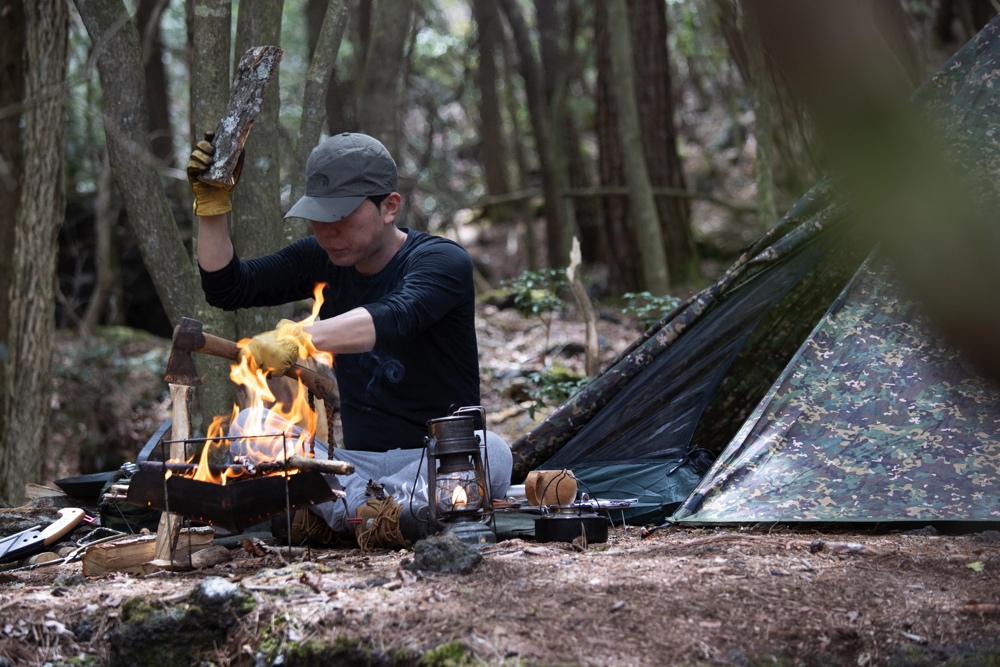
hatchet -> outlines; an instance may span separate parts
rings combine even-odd
[[[239,348],[236,343],[204,332],[202,323],[191,318],[184,317],[174,331],[173,344],[168,362],[165,380],[171,384],[200,384],[191,353],[196,352],[213,355],[234,361],[239,360]],[[298,379],[315,395],[326,400],[337,400],[333,393],[334,381],[309,368],[294,364],[284,372],[285,376]]]
[[[77,508],[66,508],[58,510],[58,520],[42,530],[40,525],[28,529],[7,537],[0,540],[0,563],[8,563],[21,560],[40,552],[60,539],[76,527],[84,519],[84,510]]]

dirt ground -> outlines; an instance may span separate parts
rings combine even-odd
[[[579,546],[508,539],[484,550],[482,561],[468,575],[414,573],[403,566],[415,556],[407,551],[317,550],[286,563],[284,555],[233,545],[231,562],[193,573],[121,574],[84,579],[79,561],[34,569],[0,572],[0,665],[151,665],[135,651],[153,646],[157,666],[199,664],[260,666],[283,665],[836,665],[996,665],[1000,651],[1000,534],[939,535],[922,532],[847,533],[777,527],[738,529],[663,528],[644,540],[638,527],[614,528],[607,543]],[[484,403],[492,428],[513,441],[534,423],[523,389],[523,375],[539,366],[542,351],[569,369],[582,369],[583,325],[570,315],[558,318],[548,332],[539,320],[525,320],[512,311],[482,305],[478,318]],[[238,613],[227,607],[217,615],[230,621],[216,636],[196,634],[208,621],[192,614],[192,592],[224,582],[247,600]],[[638,334],[636,324],[608,309],[598,326],[604,364]],[[75,474],[70,453],[62,452],[60,474]],[[153,426],[163,406],[143,397]],[[129,364],[131,374],[155,363]],[[82,389],[60,396],[87,395]],[[75,440],[71,433],[55,443]]]
[[[1000,650],[997,638],[1000,627],[1000,535],[847,534],[781,529],[766,531],[663,529],[645,539],[635,527],[613,530],[607,543],[586,546],[509,540],[484,549],[482,562],[466,575],[414,573],[401,566],[414,556],[408,551],[314,550],[297,562],[286,563],[282,554],[256,556],[237,546],[232,561],[194,574],[120,575],[83,579],[79,562],[0,574],[0,665],[130,664],[128,655],[118,650],[129,598],[142,597],[156,609],[177,609],[198,584],[217,576],[234,583],[255,604],[203,658],[217,665],[371,664],[386,665],[420,664],[557,665],[994,665]],[[170,645],[188,641],[161,629],[149,629],[145,641]],[[333,646],[354,648],[354,658],[336,657]]]

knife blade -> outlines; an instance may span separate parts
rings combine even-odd
[[[84,510],[77,508],[64,508],[59,510],[57,520],[41,531],[39,525],[7,537],[0,540],[0,563],[8,563],[18,561],[40,552],[60,539],[76,527],[84,519]]]

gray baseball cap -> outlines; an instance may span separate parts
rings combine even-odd
[[[305,195],[298,200],[284,217],[296,217],[319,222],[335,222],[351,214],[368,196],[388,194],[397,190],[397,171],[395,162],[383,144],[374,138],[363,134],[346,132],[326,139],[313,149],[307,162]]]

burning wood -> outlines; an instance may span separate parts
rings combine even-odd
[[[286,460],[267,461],[257,464],[249,460],[220,465],[216,464],[145,461],[138,464],[141,470],[163,474],[167,472],[188,477],[197,477],[202,466],[207,466],[208,474],[213,477],[222,477],[228,479],[263,476],[287,472],[316,471],[327,474],[346,475],[354,474],[354,465],[344,461],[316,459],[299,455],[292,455]]]

